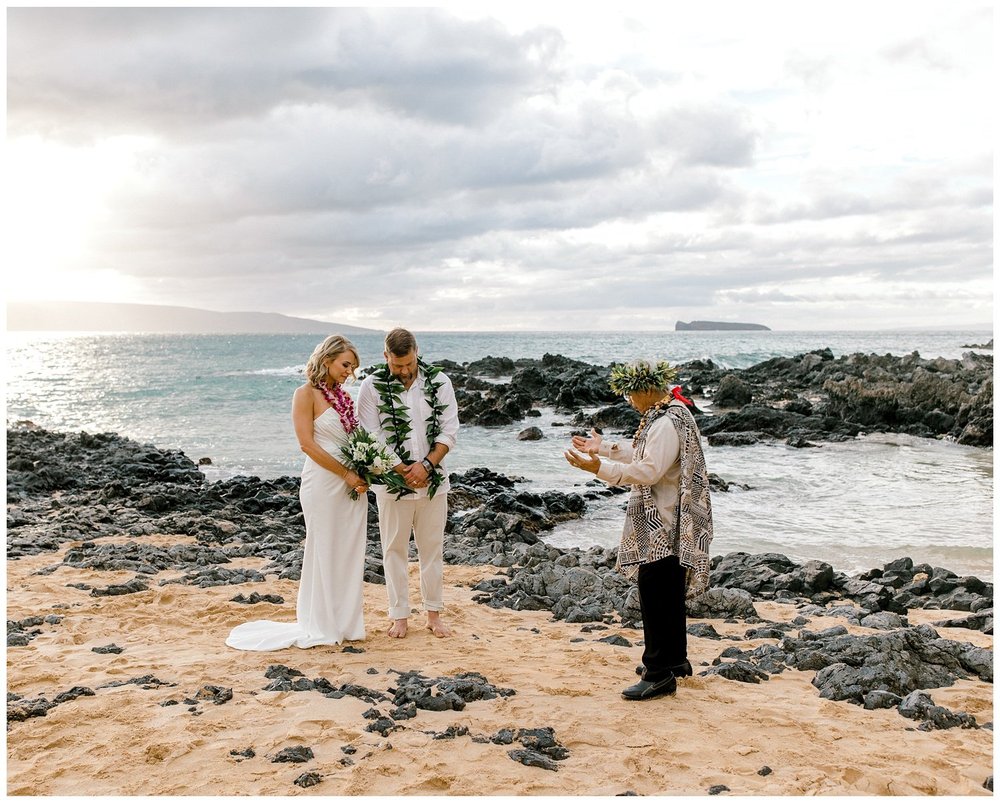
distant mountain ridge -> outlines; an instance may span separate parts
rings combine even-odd
[[[677,320],[675,327],[675,331],[727,331],[748,330],[771,331],[769,327],[760,324],[748,323],[724,322],[702,321],[693,321],[689,323]]]
[[[327,334],[336,333],[351,334],[374,333],[380,330],[264,312],[222,312],[177,306],[94,302],[7,302],[7,331],[120,331],[142,333],[239,334]]]

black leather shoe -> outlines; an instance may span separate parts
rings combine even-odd
[[[672,672],[675,677],[688,677],[693,676],[693,668],[689,661],[685,660],[682,664],[675,665],[670,667]],[[645,667],[640,664],[635,669],[636,674],[641,677],[645,671]]]
[[[676,691],[676,679],[672,674],[665,679],[655,682],[651,682],[644,680],[640,680],[635,684],[623,690],[622,695],[625,699],[634,701],[651,699],[658,696],[665,695],[673,695]]]

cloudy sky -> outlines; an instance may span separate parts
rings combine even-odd
[[[754,321],[779,329],[868,329],[969,324],[992,320],[992,2],[670,2],[627,5],[467,4],[429,8],[9,8],[7,14],[7,299],[103,300],[273,312],[379,328],[401,324],[417,330],[672,329],[676,320]]]

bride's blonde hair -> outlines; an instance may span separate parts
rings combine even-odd
[[[350,351],[354,357],[355,368],[359,367],[360,363],[357,350],[353,343],[340,334],[335,334],[329,336],[314,349],[305,366],[305,375],[311,385],[315,386],[328,381],[328,372],[325,362],[346,351]]]

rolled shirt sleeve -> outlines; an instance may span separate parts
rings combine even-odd
[[[446,405],[441,417],[441,431],[435,439],[435,443],[440,443],[452,450],[456,445],[459,428],[458,406],[455,392],[451,380],[443,373],[438,375],[439,382],[438,395],[439,402]]]
[[[359,390],[357,408],[358,419],[359,423],[364,429],[384,442],[384,435],[377,409],[378,401],[377,393],[373,383],[375,379],[371,376],[367,376],[362,382]]]
[[[631,462],[633,454],[633,446],[630,440],[615,442],[602,441],[598,449],[598,455],[619,462]]]
[[[617,462],[611,463],[603,461],[597,473],[597,477],[612,485],[630,485],[634,484],[651,486],[658,482],[679,458],[680,446],[675,427],[669,416],[663,416],[651,424],[647,434],[643,456],[636,460],[634,453],[632,462],[626,463]],[[619,451],[624,451],[620,444]],[[609,452],[614,450],[609,445]]]

